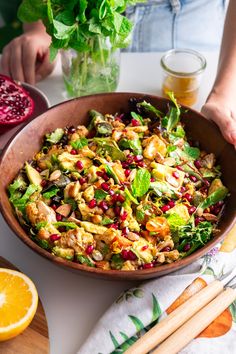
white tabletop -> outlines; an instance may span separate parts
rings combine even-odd
[[[31,277],[36,285],[45,309],[49,328],[51,354],[74,354],[83,342],[98,319],[115,299],[120,292],[134,284],[129,282],[109,281],[98,280],[78,275],[60,268],[34,253],[15,236],[0,216],[0,255],[6,258]],[[161,82],[160,53],[128,53],[121,55],[121,73],[118,91],[141,92],[160,95]],[[37,85],[48,97],[52,105],[63,100],[63,84],[59,61],[52,75]],[[200,109],[207,96],[214,80],[217,63],[217,53],[205,53],[208,65],[203,78],[198,101],[195,108]]]

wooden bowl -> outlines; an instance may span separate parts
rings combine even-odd
[[[88,110],[94,109],[104,114],[109,113],[128,111],[128,100],[131,98],[142,98],[154,105],[164,112],[167,110],[167,106],[168,100],[160,97],[136,93],[111,93],[88,96],[75,99],[62,103],[53,107],[30,122],[12,138],[3,151],[0,162],[1,179],[0,192],[0,205],[1,211],[6,221],[18,237],[34,251],[53,262],[64,267],[75,271],[81,274],[115,280],[117,279],[138,280],[152,278],[175,271],[191,263],[206,253],[215,245],[224,238],[234,224],[236,217],[236,156],[234,148],[224,140],[218,128],[205,119],[201,114],[191,109],[184,116],[183,120],[186,125],[186,130],[189,137],[200,142],[201,147],[208,152],[213,152],[216,156],[222,168],[222,176],[224,184],[229,188],[230,193],[225,210],[225,212],[219,225],[220,233],[206,245],[191,255],[174,263],[164,265],[150,269],[133,271],[103,270],[96,268],[92,268],[68,261],[62,259],[51,254],[34,243],[20,225],[14,214],[12,207],[9,202],[7,192],[7,187],[12,181],[20,169],[27,160],[32,158],[36,152],[40,150],[44,134],[53,130],[58,127],[62,127],[79,124],[86,124],[88,117]]]

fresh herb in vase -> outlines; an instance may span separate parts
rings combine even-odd
[[[119,49],[128,45],[132,27],[132,23],[126,18],[124,13],[127,7],[143,1],[144,0],[43,0],[23,0],[18,11],[18,16],[22,22],[33,22],[38,20],[42,20],[48,33],[52,39],[50,50],[50,57],[52,61],[55,58],[59,49],[61,50],[62,60],[62,67],[64,79],[68,96],[82,96],[88,94],[102,92],[110,92],[115,90],[117,86],[119,77]]]

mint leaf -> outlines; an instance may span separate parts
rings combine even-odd
[[[138,169],[133,182],[132,181],[131,189],[134,196],[135,197],[141,197],[148,191],[150,184],[150,178],[151,176],[148,170],[141,168],[142,169]]]
[[[141,125],[144,125],[144,121],[141,115],[138,114],[134,112],[131,112],[131,117],[141,123]]]
[[[49,199],[54,196],[58,194],[56,193],[58,193],[60,189],[58,187],[54,186],[53,186],[48,190],[46,190],[48,191],[42,194],[45,199]]]
[[[70,142],[70,144],[74,149],[79,150],[77,149],[82,149],[83,147],[88,145],[88,140],[84,137],[83,137],[78,140]]]
[[[101,201],[101,200],[105,199],[108,194],[109,193],[107,193],[104,191],[100,189],[97,189],[94,194],[94,196],[97,201]]]

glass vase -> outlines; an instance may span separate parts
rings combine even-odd
[[[63,77],[66,89],[67,97],[75,97],[104,92],[112,92],[116,90],[119,81],[120,63],[120,49],[113,49],[108,38],[96,36],[97,37],[91,38],[87,41],[88,51],[79,52],[73,49],[61,50],[61,57]]]

